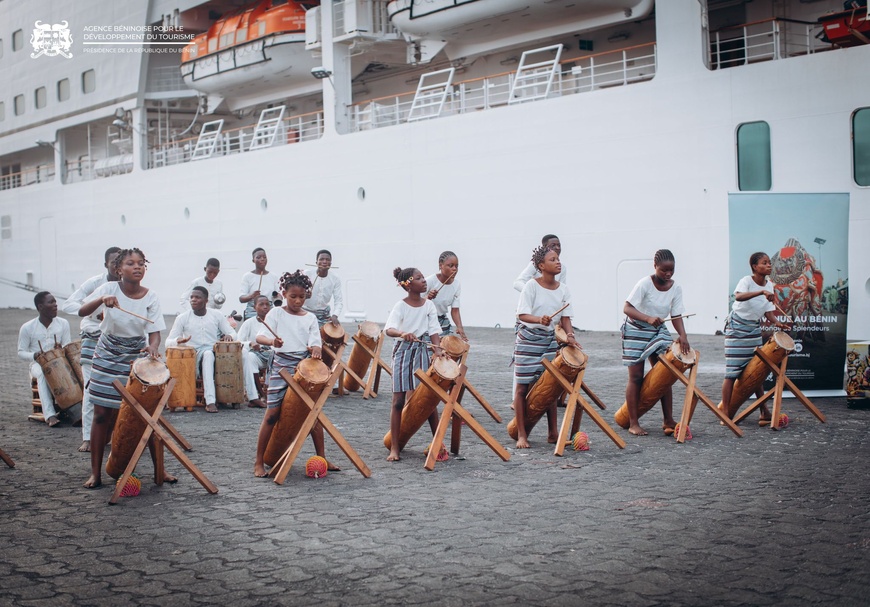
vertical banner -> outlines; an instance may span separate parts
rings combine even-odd
[[[787,376],[803,391],[835,390],[842,394],[846,347],[846,335],[848,304],[848,252],[849,194],[741,194],[729,194],[730,294],[729,304],[734,301],[733,291],[741,277],[751,274],[748,257],[758,250],[768,254],[772,263],[771,281],[776,295],[776,303],[790,318],[777,311],[780,320],[793,325],[789,334],[795,339],[795,351],[788,358]]]

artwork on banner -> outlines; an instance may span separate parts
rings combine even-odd
[[[848,248],[849,194],[729,194],[730,274],[729,286],[730,302],[734,301],[733,291],[740,278],[751,273],[748,261],[752,252],[763,251],[769,255],[772,265],[771,280],[779,309],[776,313],[779,320],[793,325],[790,334],[795,339],[795,350],[789,357],[787,375],[802,391],[842,390],[846,348],[848,304]]]

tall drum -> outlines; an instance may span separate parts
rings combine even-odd
[[[321,336],[323,343],[329,347],[334,353],[344,342],[346,337],[346,333],[344,329],[341,325],[334,325],[329,321],[320,328]],[[331,367],[335,361],[332,356],[326,350],[322,350],[322,359],[327,365]]]
[[[264,453],[264,462],[270,466],[274,466],[290,445],[298,433],[310,411],[309,407],[301,400],[294,390],[288,387],[281,406],[280,416],[273,431],[269,442]],[[294,373],[294,379],[314,401],[326,386],[330,374],[329,367],[319,359],[307,358],[299,362]]]
[[[75,341],[68,344],[64,347],[64,353],[73,372],[84,390],[84,382],[81,364],[81,351],[82,345],[81,341]]]
[[[524,421],[527,436],[545,413],[566,391],[549,370],[545,370],[527,393]],[[585,368],[589,357],[576,347],[566,347],[561,349],[553,361],[554,365],[567,380],[573,382],[581,370]],[[518,436],[516,417],[509,422],[507,429],[509,436],[515,440]]]
[[[348,362],[348,368],[362,379],[372,359],[371,355],[358,346],[352,348]],[[356,336],[359,341],[366,345],[370,350],[374,350],[380,336],[380,327],[375,323],[367,321],[360,324]],[[349,374],[345,374],[343,381],[344,388],[349,391],[357,391],[362,386]]]
[[[638,419],[653,408],[677,379],[667,368],[663,363],[659,362],[644,377],[640,392],[638,406]],[[683,355],[680,350],[679,342],[674,342],[663,356],[674,365],[681,373],[694,366],[697,358],[695,352],[692,348],[687,354]],[[615,414],[614,418],[616,423],[623,428],[627,429],[630,425],[627,403],[624,402]]]
[[[217,402],[228,404],[235,404],[242,403],[247,401],[244,382],[243,369],[243,345],[239,342],[224,342],[220,341],[214,344],[215,366],[215,389]]]
[[[176,380],[175,387],[169,398],[168,405],[171,409],[182,408],[192,409],[196,403],[196,348],[184,345],[166,348],[166,364],[172,377]]]
[[[440,399],[426,384],[420,383],[411,395],[402,411],[399,441],[399,450],[403,449],[408,442],[438,406]],[[447,392],[452,387],[460,373],[460,366],[450,358],[439,357],[434,359],[426,374]],[[389,431],[384,438],[384,444],[387,449],[392,449],[392,438]]]
[[[771,372],[768,366],[756,355],[747,363],[733,387],[731,399],[728,407],[727,414],[729,418],[733,418],[742,404],[761,387],[765,377]],[[794,340],[787,334],[783,332],[776,332],[760,349],[777,365],[795,349]],[[723,409],[722,402],[718,408]]]
[[[60,410],[65,410],[82,402],[83,394],[81,384],[72,369],[67,359],[64,349],[58,347],[38,353],[35,360],[40,365],[56,404]]]
[[[123,399],[111,441],[112,448],[106,466],[106,473],[117,479],[122,475],[129,462],[146,427],[146,423],[134,412],[133,407]],[[136,359],[133,363],[126,387],[128,391],[149,414],[153,414],[165,390],[170,377],[169,369],[163,362],[149,357]]]

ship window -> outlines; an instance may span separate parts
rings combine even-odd
[[[12,237],[12,224],[10,215],[7,215],[0,217],[0,239],[5,240],[10,240]]]
[[[217,48],[217,39],[215,38],[210,38],[208,41],[208,51],[209,53],[214,52]]]
[[[261,37],[265,35],[266,31],[266,25],[267,25],[265,21],[260,21],[258,25],[258,35]]]
[[[4,121],[5,119],[5,102],[0,102],[0,122]]]
[[[771,162],[770,130],[768,124],[762,121],[741,124],[737,130],[738,189],[742,191],[769,191],[772,185]]]
[[[94,92],[96,86],[95,79],[95,71],[92,69],[86,71],[82,73],[82,87],[83,93],[87,94]]]
[[[23,48],[23,30],[18,30],[13,33],[12,42],[12,51],[18,51]]]
[[[0,58],[4,57],[3,56],[3,40],[4,39],[0,38]]]
[[[854,179],[857,185],[862,186],[870,186],[870,108],[864,108],[856,111],[853,116],[853,151]]]
[[[220,47],[223,48],[232,45],[234,36],[234,32],[230,32],[230,33],[222,35],[220,38]]]
[[[47,102],[47,92],[45,87],[40,87],[35,90],[34,99],[36,108],[40,109],[45,107]]]
[[[25,102],[24,95],[18,95],[14,97],[14,114],[17,116],[23,115],[25,110]]]
[[[0,170],[0,190],[3,190],[20,187],[21,185],[21,168],[20,164],[14,164],[12,165],[3,166]]]
[[[236,43],[239,43],[245,41],[247,37],[247,28],[242,28],[236,31]]]
[[[64,101],[69,99],[70,95],[70,83],[68,78],[65,78],[57,82],[57,95],[58,101]]]

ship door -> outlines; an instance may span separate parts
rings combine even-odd
[[[57,283],[57,251],[55,219],[52,217],[44,217],[39,220],[39,247],[40,269],[39,280],[36,286],[39,290],[49,290],[56,287]]]

